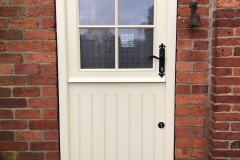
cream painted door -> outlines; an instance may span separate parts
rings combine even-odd
[[[170,25],[175,25],[176,13],[176,5],[175,0],[83,0],[77,1],[69,0],[64,2],[66,6],[65,31],[66,41],[59,39],[65,37],[58,33],[60,101],[60,127],[61,157],[67,159],[76,160],[173,160],[174,103],[175,33],[176,27]],[[149,59],[150,55],[159,57],[159,47],[162,42],[166,46],[165,65],[165,76],[159,77],[159,60],[153,59]],[[62,56],[61,45],[63,41],[65,42],[65,51]],[[165,128],[159,128],[158,126],[159,122],[164,122]],[[62,71],[61,61],[64,61],[66,70]],[[59,20],[60,12],[58,8],[57,15]],[[61,85],[66,88],[61,90]],[[61,5],[59,1],[56,6]],[[67,80],[65,84],[64,79]]]

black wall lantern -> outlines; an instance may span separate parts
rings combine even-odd
[[[192,2],[189,6],[190,9],[191,7],[191,22],[190,20],[189,25],[193,27],[193,26],[197,26],[202,25],[201,21],[200,20],[200,16],[196,13],[197,7],[197,3],[196,2]]]

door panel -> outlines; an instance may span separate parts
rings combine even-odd
[[[86,160],[90,159],[97,160],[126,160],[130,159],[135,160],[151,160],[163,158],[163,150],[160,155],[155,153],[160,151],[160,146],[164,145],[164,134],[157,126],[158,122],[164,120],[165,116],[156,110],[160,111],[164,110],[165,103],[164,98],[159,104],[159,99],[164,96],[165,90],[165,85],[160,83],[155,84],[139,83],[138,84],[132,83],[103,83],[93,84],[89,83],[79,84],[74,83],[70,85],[70,107],[74,106],[73,111],[78,111],[78,117],[72,118],[70,119],[72,124],[78,122],[78,126],[72,125],[71,131],[79,132],[79,134],[75,134],[76,137],[69,137],[74,141],[79,140],[79,150],[72,149],[72,156],[76,159]],[[162,145],[156,145],[156,143],[160,143]]]

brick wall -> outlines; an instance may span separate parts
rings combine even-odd
[[[57,108],[58,104],[57,95],[56,56],[56,47],[55,20],[54,18],[55,14],[54,0],[0,0],[0,152],[0,159],[7,160],[13,159],[22,160],[54,160],[59,159],[58,128],[58,116]]]
[[[209,61],[208,59],[210,51],[210,44],[209,38],[211,37],[210,22],[210,0],[197,0],[198,4],[197,12],[201,16],[202,26],[195,27],[191,28],[188,24],[190,20],[190,10],[189,5],[193,0],[178,0],[177,35],[177,45],[176,80],[176,97],[175,140],[175,155],[176,159],[184,159],[199,160],[208,159],[207,155],[208,133],[207,121],[208,109],[208,89]]]
[[[240,8],[239,2],[235,0],[229,1],[225,1],[219,0],[215,5],[214,18],[215,20],[213,24],[214,31],[213,34],[213,45],[211,65],[211,109],[209,125],[209,151],[210,159],[215,160],[235,160],[239,159],[240,155],[240,108],[239,102],[240,102],[240,55]]]

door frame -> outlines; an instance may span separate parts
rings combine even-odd
[[[66,12],[67,14],[66,0],[56,0],[56,20],[57,28],[56,26],[57,36],[58,72],[58,79],[59,101],[59,116],[60,148],[60,155],[61,159],[66,160],[70,160],[70,148],[69,133],[70,129],[69,116],[68,93],[68,58],[67,25],[66,26],[67,20]],[[177,9],[177,0],[168,0],[167,9],[167,39],[166,54],[170,54],[170,58],[166,59],[166,64],[167,64],[165,72],[168,73],[173,73],[166,76],[166,106],[165,112],[166,116],[165,123],[166,125],[164,129],[166,130],[165,145],[165,160],[174,160],[174,129],[175,107],[175,71],[176,39],[176,31]]]

